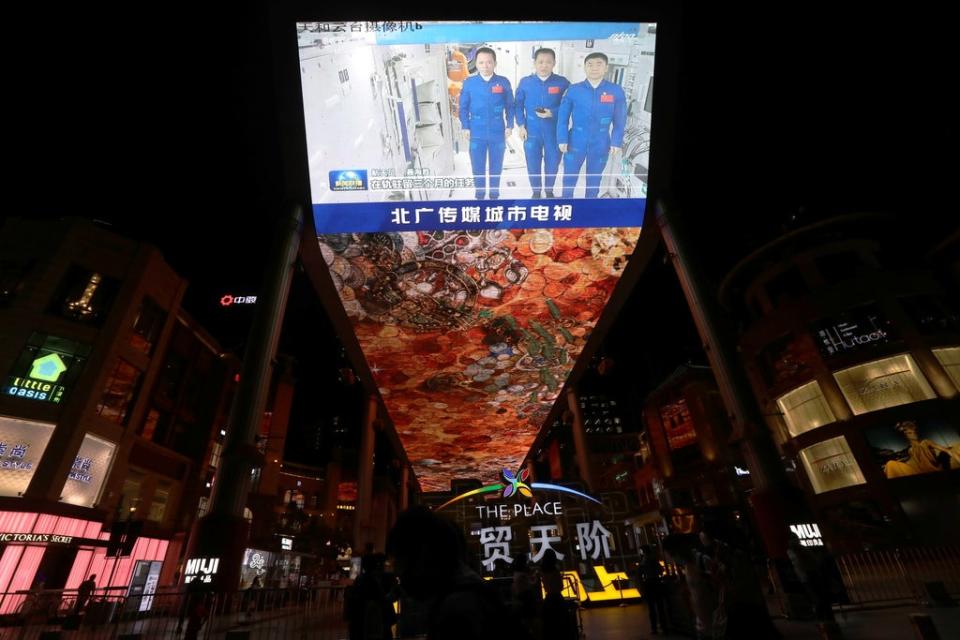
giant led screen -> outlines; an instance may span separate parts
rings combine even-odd
[[[303,22],[297,24],[311,199],[321,253],[383,399],[424,490],[447,490],[453,478],[488,479],[521,463],[596,324],[638,242],[645,210],[654,79],[655,25],[646,23],[439,23],[397,22]]]

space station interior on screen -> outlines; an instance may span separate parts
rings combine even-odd
[[[315,39],[300,47],[302,84],[313,203],[448,200],[483,198],[524,199],[533,197],[646,198],[653,84],[654,38],[566,41],[377,45],[346,32]],[[364,190],[332,190],[330,171],[366,170]],[[587,85],[585,64],[601,52],[608,59],[602,83]],[[554,51],[552,76],[537,75],[535,52],[544,48]],[[496,57],[492,73],[488,70],[490,57]]]

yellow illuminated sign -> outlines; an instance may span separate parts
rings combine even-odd
[[[577,599],[581,602],[598,602],[616,600],[638,599],[642,596],[637,588],[617,589],[617,581],[627,581],[627,576],[625,572],[608,572],[604,566],[598,564],[592,568],[604,590],[587,592],[576,570],[563,572],[564,582],[563,597],[569,599]]]

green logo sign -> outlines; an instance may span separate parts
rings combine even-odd
[[[51,382],[56,382],[62,373],[68,368],[63,362],[59,355],[53,353],[40,357],[33,361],[31,371],[29,375],[30,378]]]

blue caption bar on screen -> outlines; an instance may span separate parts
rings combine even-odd
[[[315,226],[317,234],[421,231],[550,228],[583,228],[642,227],[646,202],[646,198],[626,198],[622,199],[581,199],[462,201],[419,201],[339,204],[313,204]]]
[[[479,24],[465,23],[419,23],[423,28],[404,31],[377,32],[375,41],[381,45],[404,44],[429,44],[513,41],[608,39],[617,35],[638,35],[640,26],[638,23],[619,23],[613,22],[587,23],[571,22],[569,23],[510,23],[506,24],[488,23]]]

